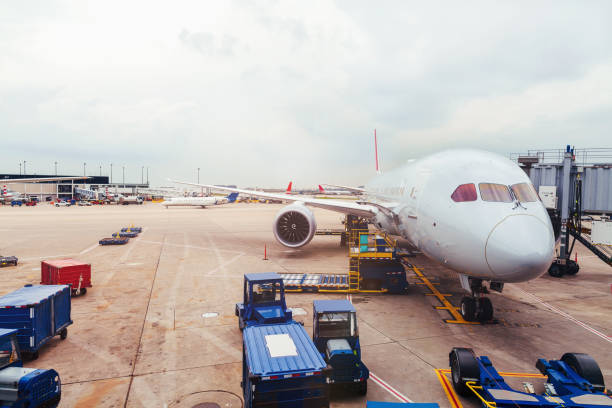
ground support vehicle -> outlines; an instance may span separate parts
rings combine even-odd
[[[104,238],[99,241],[100,246],[101,245],[120,245],[127,244],[129,240],[130,239],[126,237],[124,238],[118,237],[114,237],[112,238]]]
[[[329,369],[301,324],[294,321],[284,323],[268,324],[256,324],[243,328],[243,355],[242,384],[245,408],[260,407],[301,407],[324,408],[329,407],[329,388],[327,382]]]
[[[235,312],[239,319],[239,327],[242,331],[247,326],[258,324],[287,323],[286,322],[292,321],[292,313],[287,307],[285,301],[283,279],[276,273],[255,273],[244,275],[243,294],[243,303],[236,303]]]
[[[14,256],[5,256],[7,257],[0,256],[0,267],[11,266],[16,266],[18,262],[18,258]]]
[[[332,372],[330,376],[330,383],[353,387],[357,393],[363,395],[367,394],[367,381],[369,377],[369,370],[361,360],[361,354],[358,329],[357,324],[356,311],[352,303],[347,300],[313,300],[313,342],[324,359],[332,368]]]
[[[87,201],[79,201],[78,204],[80,206],[90,206],[92,205],[91,202]]]
[[[382,402],[368,401],[366,407],[367,408],[439,408],[439,405],[436,403],[404,403],[386,402]]]
[[[73,259],[68,258],[64,259],[46,260],[41,262],[41,285],[70,285],[72,295],[82,295],[86,294],[88,288],[92,288],[91,279],[91,264],[81,262]]]
[[[142,227],[126,227],[121,229],[121,232],[130,232],[141,233],[142,231]]]
[[[17,339],[17,329],[0,329],[0,408],[55,407],[59,404],[61,397],[61,382],[58,373],[52,369],[44,369],[24,368]]]
[[[125,237],[129,238],[133,238],[138,236],[138,233],[136,232],[117,232],[112,234],[113,237],[118,237],[125,238]]]
[[[37,205],[37,201],[35,200],[30,200],[25,203],[26,206],[35,206]]]
[[[612,398],[604,393],[605,387],[602,372],[593,358],[586,354],[578,353],[565,353],[560,360],[552,360],[538,359],[535,366],[543,375],[547,376],[547,381],[544,387],[545,393],[541,395],[535,393],[532,384],[525,383],[525,391],[518,391],[511,388],[498,373],[487,356],[476,357],[472,349],[464,348],[453,348],[449,355],[453,386],[460,395],[467,396],[476,396],[481,402],[483,407],[510,408],[522,408],[533,407],[554,408],[558,407],[573,408],[593,408],[612,407]]]
[[[21,350],[28,354],[35,360],[38,356],[39,349],[55,335],[59,335],[62,340],[66,338],[68,333],[67,328],[72,323],[71,316],[71,308],[70,287],[66,285],[43,285],[37,286],[27,285],[22,288],[0,297],[0,328],[18,330],[17,337]]]
[[[70,202],[66,201],[59,201],[55,203],[55,207],[68,207],[72,205]]]
[[[17,206],[21,207],[23,203],[21,200],[14,200],[12,201],[11,202],[11,207]]]

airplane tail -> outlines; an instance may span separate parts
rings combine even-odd
[[[292,181],[290,181],[288,185],[287,189],[285,193],[290,194],[292,191]]]
[[[7,195],[7,186],[5,185],[3,185],[2,189],[2,193],[3,197],[5,195]]]
[[[227,197],[227,199],[228,203],[232,203],[235,202],[239,194],[238,192],[231,192]]]
[[[321,185],[318,186],[319,190],[319,193],[324,194],[325,194],[325,191]]]

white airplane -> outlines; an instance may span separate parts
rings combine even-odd
[[[325,184],[325,186],[339,187],[343,189],[336,189],[328,190],[324,189],[321,185],[318,185],[319,195],[355,195],[356,193],[355,189],[349,188],[343,187],[345,186],[340,186]]]
[[[167,208],[171,206],[195,206],[205,208],[206,206],[222,204],[235,202],[238,195],[238,193],[231,193],[225,197],[213,197],[215,196],[207,197],[173,197],[169,199],[164,201],[162,204]]]
[[[0,191],[0,201],[7,203],[10,203],[11,201],[24,199],[25,198],[21,193],[11,190],[8,189],[6,185],[3,185],[1,190]]]
[[[466,320],[491,320],[493,313],[491,301],[482,295],[488,292],[485,282],[489,282],[489,289],[501,292],[504,283],[527,281],[538,277],[547,271],[553,260],[555,241],[550,219],[529,178],[517,165],[503,156],[483,151],[462,149],[443,151],[408,163],[393,171],[379,175],[363,188],[351,188],[365,196],[362,201],[327,200],[293,195],[277,194],[188,183],[181,183],[294,202],[280,210],[273,224],[274,235],[281,244],[291,248],[298,248],[308,243],[314,236],[316,229],[315,217],[309,207],[316,207],[367,218],[379,228],[393,235],[400,235],[431,259],[457,272],[462,286],[472,295],[464,297],[461,302],[461,313]]]

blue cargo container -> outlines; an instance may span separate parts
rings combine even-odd
[[[71,319],[71,306],[70,287],[66,285],[28,285],[4,296],[0,297],[0,328],[13,329],[18,329],[17,339],[21,350],[30,354],[32,358],[37,358],[39,348],[54,336],[59,335],[64,340],[67,335],[67,326],[73,323]]]
[[[327,380],[330,370],[301,324],[294,321],[290,321],[286,323],[246,326],[243,331],[243,375],[242,384],[246,408],[259,407],[309,407],[324,408],[329,406],[329,392]]]

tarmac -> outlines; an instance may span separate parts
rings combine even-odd
[[[91,263],[93,287],[84,296],[72,298],[72,324],[66,341],[56,337],[41,349],[39,359],[24,363],[29,367],[57,369],[63,383],[61,407],[193,407],[197,406],[241,408],[241,335],[234,312],[234,303],[242,301],[243,274],[251,272],[346,273],[348,268],[347,250],[339,245],[339,236],[316,236],[310,244],[299,250],[289,250],[276,242],[270,227],[281,204],[236,203],[205,208],[165,208],[160,204],[147,203],[143,205],[56,208],[46,204],[33,207],[0,207],[0,254],[18,256],[19,266],[0,269],[0,296],[29,283],[40,283],[40,260],[69,257]],[[497,323],[482,325],[451,324],[449,311],[435,308],[442,305],[411,268],[407,272],[411,284],[405,295],[352,294],[358,315],[363,359],[372,373],[366,398],[334,392],[331,407],[365,407],[367,401],[392,401],[437,402],[442,407],[479,407],[477,401],[457,397],[444,386],[449,352],[453,346],[472,347],[478,355],[488,355],[499,372],[536,373],[536,358],[558,359],[564,352],[585,352],[596,358],[608,386],[612,386],[612,269],[576,242],[580,273],[558,279],[545,275],[531,282],[506,285],[503,294],[491,294]],[[454,273],[420,255],[407,259],[456,307],[464,294]],[[311,332],[313,299],[343,299],[343,294],[294,294],[287,294],[288,307],[303,309],[307,314],[296,316]],[[143,232],[124,246],[98,246],[97,241],[129,225],[145,227]],[[341,214],[314,209],[319,228],[341,228]],[[542,379],[513,377],[507,381],[520,389],[522,381],[534,382],[537,391],[542,391]],[[263,260],[265,246],[269,260]]]

